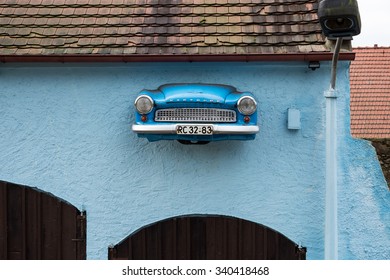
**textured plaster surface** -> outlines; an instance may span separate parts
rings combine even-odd
[[[369,141],[352,138],[350,130],[350,123],[349,94],[338,99],[340,109],[338,113],[339,123],[339,166],[338,170],[339,174],[338,194],[339,200],[339,259],[390,259],[390,192],[376,153],[375,149]]]
[[[137,64],[76,65],[70,64],[23,65],[3,64],[0,68],[0,179],[37,187],[64,199],[88,213],[87,258],[92,259],[106,259],[108,246],[116,244],[131,233],[144,225],[174,216],[190,214],[217,214],[234,216],[266,225],[282,233],[295,242],[307,247],[309,260],[324,258],[325,176],[325,101],[323,95],[329,84],[329,64],[325,63],[317,71],[311,71],[305,63],[273,64],[249,63],[215,64],[209,63],[157,64]],[[148,142],[137,137],[130,129],[134,119],[133,102],[137,93],[144,88],[154,89],[165,83],[187,83],[214,83],[231,85],[242,91],[252,91],[259,102],[259,116],[260,132],[254,141],[228,141],[196,146],[186,146],[173,141]],[[350,138],[348,128],[348,86],[340,89],[339,124],[340,142],[339,203],[340,257],[347,259],[389,258],[390,237],[389,224],[389,193],[372,147],[365,142]],[[301,130],[287,130],[287,108],[299,109],[301,113]],[[338,85],[348,85],[347,64],[341,63]]]

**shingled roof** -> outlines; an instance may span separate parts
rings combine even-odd
[[[0,4],[0,60],[7,61],[17,57],[68,56],[128,56],[183,56],[210,55],[215,56],[228,55],[309,54],[329,53],[317,17],[317,0],[164,0],[16,0],[10,1],[2,0]]]
[[[355,61],[352,62],[350,69],[351,99],[351,132],[354,137],[370,139],[390,139],[390,48],[378,47],[372,48],[359,48],[353,49],[356,53]]]

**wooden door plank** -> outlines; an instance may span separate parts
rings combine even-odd
[[[135,259],[144,260],[146,259],[146,248],[145,231],[146,230],[142,229],[130,239],[131,241],[132,248],[132,252],[135,257]]]
[[[227,238],[227,242],[226,247],[227,245],[226,252],[226,259],[230,260],[234,260],[239,258],[239,243],[240,238],[239,231],[240,230],[239,226],[238,219],[228,218],[230,219],[226,219],[226,225],[227,225],[226,229],[227,233],[226,232]]]
[[[145,255],[146,259],[151,260],[155,260],[160,258],[161,256],[161,243],[160,228],[158,223],[144,229],[145,233]]]
[[[26,233],[27,231],[26,238],[26,259],[33,260],[39,259],[38,250],[38,230],[39,225],[38,220],[38,215],[37,202],[38,192],[30,190],[27,190],[26,195]]]
[[[26,244],[26,240],[28,232],[26,228],[27,227],[26,214],[26,202],[27,204],[26,197],[26,187],[22,186],[24,187],[20,187],[21,189],[21,224],[22,228],[21,237],[22,238],[21,243],[22,248],[21,251],[21,257],[24,261],[26,258],[26,248],[27,248]]]
[[[114,255],[113,255],[115,260],[118,260],[123,259],[121,260],[128,259],[133,259],[131,258],[131,254],[129,251],[129,242],[130,244],[132,240],[130,239],[126,239],[117,245],[113,247],[113,251]]]
[[[255,259],[260,260],[265,260],[266,258],[267,253],[266,238],[266,228],[262,226],[257,226],[255,230]]]
[[[281,234],[278,234],[278,242],[277,240],[278,248],[278,259],[283,260],[292,260],[296,259],[296,245],[292,242],[289,241],[286,237]]]
[[[224,217],[220,217],[215,219],[215,227],[216,235],[215,244],[216,256],[215,254],[216,259],[221,260],[222,260],[226,259],[227,251],[227,241],[228,243],[227,236],[227,229],[226,231],[227,225],[227,221]]]
[[[202,260],[206,259],[206,225],[205,218],[203,217],[194,217],[190,218],[186,218],[189,220],[190,226],[190,232],[189,236],[190,240],[190,258],[193,260]]]
[[[189,220],[186,218],[178,218],[176,219],[177,241],[177,257],[179,260],[183,260],[190,259],[190,240],[189,236],[190,232],[189,225]]]
[[[7,235],[7,204],[8,206],[7,199],[7,183],[3,181],[0,181],[0,260],[5,260],[8,258],[7,253],[8,249],[7,242],[8,242]]]
[[[76,260],[85,260],[86,258],[86,252],[87,232],[87,215],[86,211],[84,211],[80,212],[78,209],[73,206],[71,207],[74,208],[76,212],[76,224],[77,222],[76,229],[76,238],[82,241],[76,242]]]
[[[43,212],[42,207],[42,198],[43,194],[40,192],[38,192],[37,195],[36,199],[37,213],[36,220],[37,224],[36,225],[36,229],[37,233],[36,233],[38,237],[36,243],[37,241],[37,255],[38,255],[37,259],[42,260],[43,258],[43,237],[44,239],[43,232],[42,213]]]
[[[8,225],[7,223],[7,239],[8,244],[7,247],[9,259],[22,259],[23,241],[23,233],[22,208],[22,193],[21,188],[16,185],[12,184],[8,184],[7,191],[7,199],[8,203],[7,216]]]
[[[254,224],[247,221],[241,220],[240,223],[240,229],[241,235],[240,239],[241,254],[240,259],[245,260],[251,260],[255,259],[254,248],[255,239]]]
[[[216,226],[215,222],[216,218],[214,217],[208,217],[206,220],[206,248],[207,250],[206,255],[206,259],[211,260],[215,260],[216,258],[216,239],[218,238],[218,234],[216,232]]]
[[[42,244],[43,248],[42,253],[42,258],[46,260],[54,260],[59,259],[60,252],[59,251],[59,246],[61,240],[58,228],[59,222],[59,201],[55,200],[50,196],[46,195],[42,197],[42,235],[43,233]]]
[[[277,252],[278,248],[277,239],[277,233],[273,231],[269,230],[267,230],[267,242],[266,246],[267,250],[267,259],[270,260],[277,260]]]
[[[78,242],[81,242],[77,235],[77,227],[78,211],[72,206],[62,202],[61,205],[61,212],[59,213],[61,216],[61,223],[60,227],[61,237],[60,244],[61,250],[61,254],[60,259],[67,260],[73,260],[77,259],[77,246]]]
[[[176,257],[176,223],[174,219],[170,219],[161,223],[161,233],[160,231],[161,239],[161,259],[164,260],[174,260]]]

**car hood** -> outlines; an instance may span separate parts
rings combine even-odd
[[[169,84],[160,87],[159,90],[164,96],[165,102],[170,103],[183,102],[183,101],[187,102],[191,101],[198,102],[224,103],[228,95],[234,93],[238,93],[234,87],[223,85],[196,84]]]

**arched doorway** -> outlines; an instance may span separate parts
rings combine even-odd
[[[234,217],[214,215],[193,215],[176,217],[160,221],[144,227],[138,230],[113,247],[109,249],[109,259],[193,259],[226,259],[249,260],[287,260],[306,259],[306,249],[302,248],[280,233],[260,224]]]
[[[43,192],[35,188],[28,187],[11,183],[0,181],[0,259],[38,260],[43,259],[49,260],[72,259],[86,259],[86,218],[85,213],[80,212],[76,207],[48,193]]]

